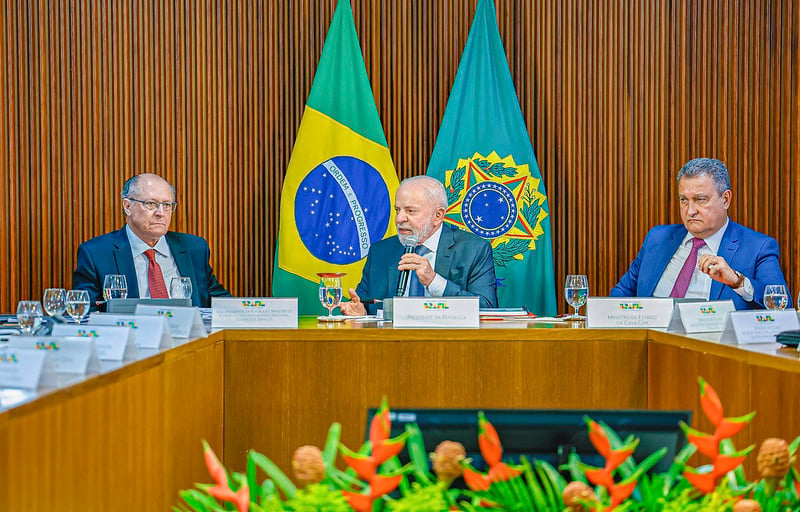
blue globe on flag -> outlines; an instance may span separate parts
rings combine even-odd
[[[365,258],[372,242],[383,238],[388,228],[391,212],[388,188],[380,173],[365,161],[349,156],[337,156],[319,164],[307,174],[300,184],[295,197],[294,212],[296,224],[301,240],[312,255],[328,263],[339,265],[351,264]]]

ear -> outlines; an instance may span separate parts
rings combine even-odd
[[[434,219],[438,221],[443,221],[445,214],[445,208],[441,207],[437,207],[434,213]]]
[[[130,214],[130,207],[131,201],[126,198],[123,198],[123,212],[125,216],[129,216]]]
[[[732,191],[729,189],[724,192],[723,193],[721,197],[723,198],[724,204],[725,209],[728,209],[730,207],[732,196]]]

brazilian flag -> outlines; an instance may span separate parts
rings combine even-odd
[[[526,307],[538,315],[556,315],[556,298],[548,198],[518,101],[497,24],[493,0],[480,0],[456,75],[428,168],[426,172],[444,183],[450,201],[444,221],[462,230],[468,230],[491,242],[498,284],[498,298],[500,307]]]
[[[349,0],[339,0],[332,19],[292,153],[282,189],[277,257],[273,277],[273,297],[299,297],[299,314],[321,314],[325,312],[319,301],[317,272],[344,272],[343,287],[345,291],[359,283],[365,258],[371,244],[397,232],[392,220],[394,196],[398,181],[367,75],[356,32]]]

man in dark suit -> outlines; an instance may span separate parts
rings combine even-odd
[[[167,298],[170,281],[175,277],[190,277],[192,284],[192,305],[206,307],[210,306],[210,297],[230,296],[229,292],[218,282],[209,264],[210,252],[207,242],[203,238],[193,235],[168,231],[173,211],[177,206],[174,187],[161,177],[153,174],[141,174],[131,178],[124,184],[122,192],[122,205],[126,220],[126,226],[119,230],[96,237],[80,245],[78,249],[77,267],[73,274],[73,288],[87,290],[92,304],[102,299],[103,283],[105,276],[111,274],[121,274],[126,276],[128,288],[128,298]]]
[[[443,225],[444,215],[448,205],[446,193],[440,181],[427,176],[416,176],[403,181],[397,191],[395,205],[395,219],[398,235],[373,244],[370,248],[360,282],[356,290],[350,289],[351,302],[342,302],[339,307],[345,315],[362,315],[375,312],[374,306],[362,303],[360,298],[382,299],[396,295],[399,274],[405,270],[412,272],[408,290],[414,290],[413,282],[417,280],[425,296],[479,296],[481,308],[497,307],[496,283],[491,246],[487,241],[469,232],[454,229]],[[418,241],[417,251],[405,254],[404,243],[408,235],[414,235]],[[407,292],[412,295],[417,295],[412,291]]]
[[[611,291],[610,296],[632,297],[689,297],[710,300],[732,299],[736,309],[762,308],[765,285],[786,283],[779,264],[779,248],[776,240],[729,220],[727,213],[732,195],[727,169],[721,161],[708,158],[697,158],[686,163],[678,174],[680,210],[683,224],[657,226],[650,230],[639,253],[627,272]]]

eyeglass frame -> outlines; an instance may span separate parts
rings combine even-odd
[[[170,213],[175,211],[179,203],[173,201],[169,202],[161,202],[149,200],[141,200],[129,197],[125,197],[125,199],[143,204],[144,208],[149,211],[157,211],[159,206],[163,207],[164,211]]]

